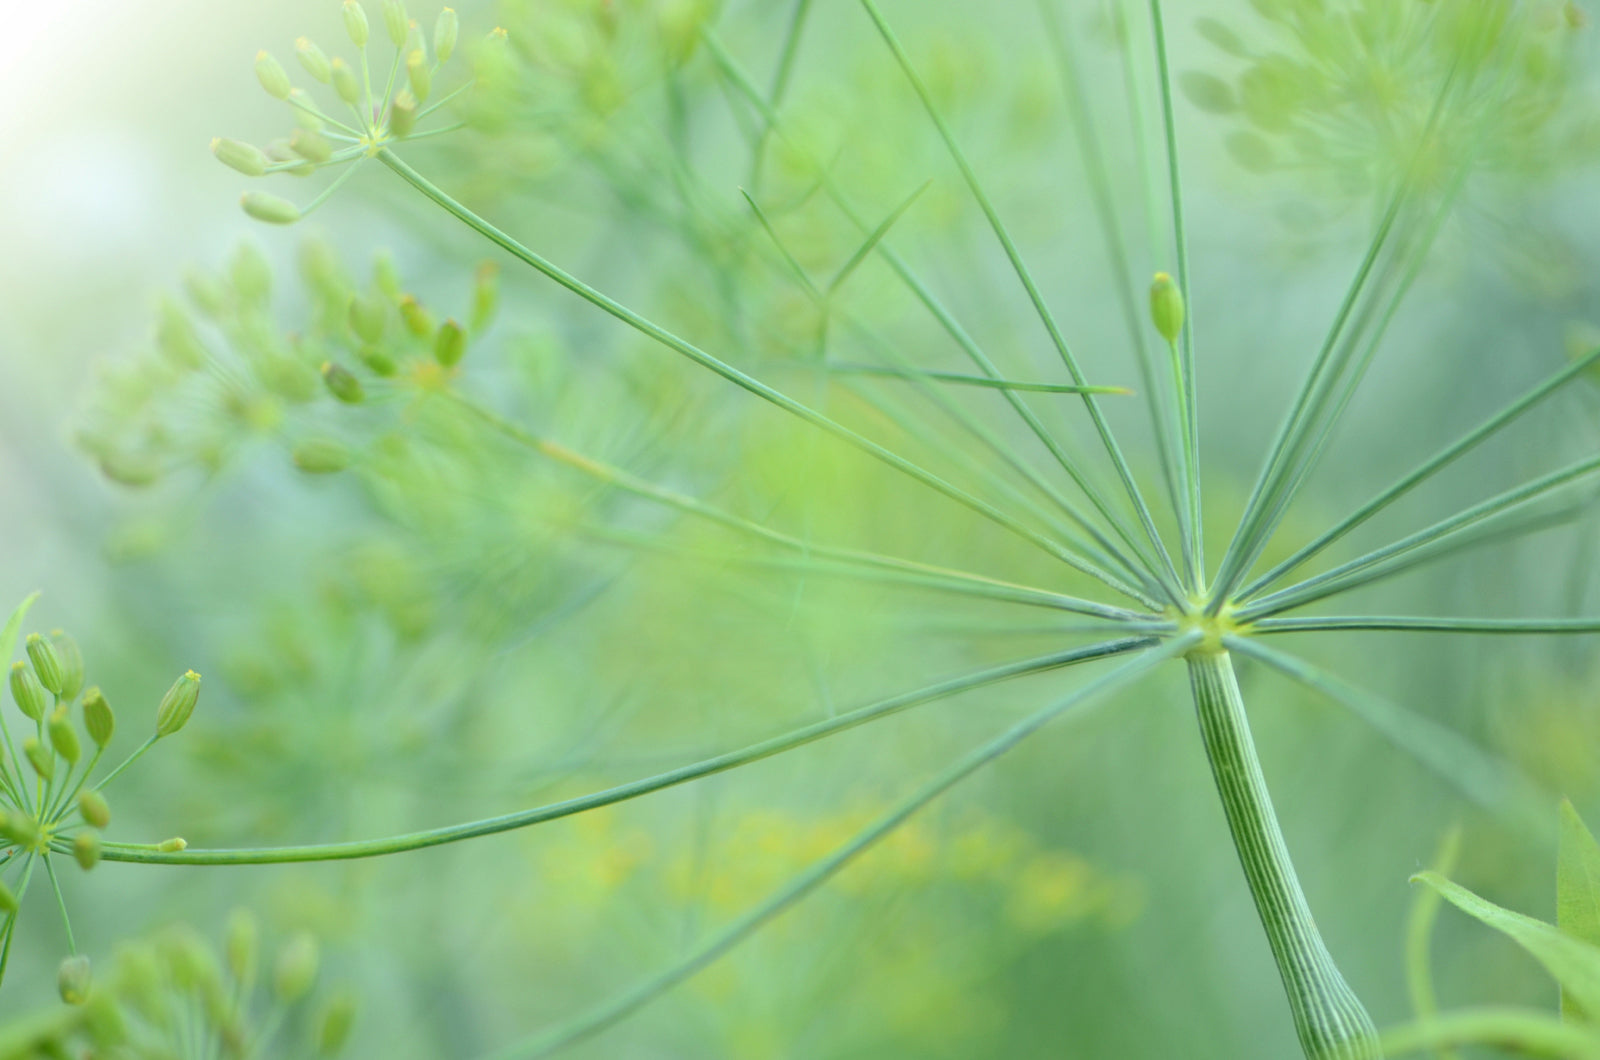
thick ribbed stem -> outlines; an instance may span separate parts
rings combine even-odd
[[[1198,651],[1188,656],[1191,684],[1203,740],[1235,846],[1285,987],[1304,1055],[1315,1060],[1372,1060],[1381,1056],[1374,1023],[1337,968],[1318,931],[1294,871],[1261,770],[1229,654],[1225,651]]]

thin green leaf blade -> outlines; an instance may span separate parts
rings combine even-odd
[[[1563,935],[1600,947],[1600,846],[1569,800],[1563,799],[1560,809],[1560,830],[1557,881],[1557,926]],[[1564,1020],[1578,1016],[1568,990],[1562,989],[1562,1012]]]
[[[1564,933],[1555,926],[1496,905],[1436,873],[1428,870],[1413,877],[1413,881],[1426,884],[1459,909],[1508,936],[1541,963],[1562,988],[1563,995],[1585,1012],[1600,1012],[1600,947]]]
[[[16,645],[19,638],[22,624],[28,612],[41,594],[36,591],[25,598],[12,613],[0,633],[0,662],[8,665],[16,649]]]

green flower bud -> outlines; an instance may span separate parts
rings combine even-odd
[[[433,49],[438,62],[443,65],[449,60],[457,44],[459,33],[459,20],[454,8],[444,7],[436,20],[433,37]]]
[[[410,21],[403,0],[383,0],[382,4],[384,21],[388,35],[395,47],[404,48],[407,39]]]
[[[350,465],[352,457],[347,445],[332,439],[322,438],[311,438],[298,443],[291,452],[293,464],[301,471],[313,474],[324,474],[340,472]]]
[[[13,811],[8,813],[0,809],[0,836],[7,840],[12,844],[26,848],[36,845],[39,836],[37,825],[33,818]]]
[[[299,208],[289,201],[264,193],[250,192],[243,195],[241,199],[241,206],[248,215],[257,220],[268,223],[285,225],[297,222],[301,215]]]
[[[295,43],[296,55],[304,69],[316,80],[324,84],[331,83],[331,66],[325,53],[315,44],[305,37],[299,37]]]
[[[365,11],[357,0],[344,0],[342,11],[343,24],[350,39],[358,48],[365,46],[369,38],[369,25]]]
[[[54,756],[36,737],[30,736],[23,741],[23,750],[25,756],[38,776],[48,782],[53,778],[54,770]]]
[[[280,1003],[289,1004],[298,1000],[308,992],[316,976],[319,960],[316,939],[308,933],[302,932],[290,939],[280,952],[275,966],[273,986],[275,997]]]
[[[492,320],[497,310],[499,295],[499,266],[493,262],[483,262],[478,267],[475,273],[471,322],[471,330],[474,335],[485,329]]]
[[[187,845],[186,840],[180,837],[173,837],[161,841],[157,846],[158,851],[164,853],[180,852],[186,849]]]
[[[314,164],[328,163],[333,153],[332,144],[319,133],[298,128],[290,135],[289,148],[297,155]]]
[[[331,73],[332,83],[341,100],[350,105],[356,105],[360,98],[360,85],[351,67],[341,58],[335,57],[331,63]]]
[[[19,902],[14,892],[0,879],[0,915],[13,915],[19,910]]]
[[[355,998],[347,992],[340,992],[329,1001],[322,1011],[318,1020],[315,1033],[316,1050],[319,1056],[332,1057],[341,1052],[348,1040],[356,1012]]]
[[[214,138],[211,142],[211,149],[215,157],[224,164],[244,175],[254,177],[263,175],[271,161],[264,151],[253,145],[237,140],[222,138]]]
[[[255,72],[263,88],[273,97],[282,100],[287,100],[292,90],[292,86],[287,74],[278,62],[266,50],[258,51],[255,62]]]
[[[157,738],[170,736],[182,729],[193,713],[200,693],[201,677],[194,670],[190,670],[175,681],[163,697],[158,707],[156,727]]]
[[[347,369],[331,362],[325,362],[321,367],[321,372],[326,388],[339,400],[347,404],[360,404],[364,399],[364,390],[358,378]]]
[[[64,687],[64,675],[60,661],[52,645],[37,633],[30,633],[26,639],[26,651],[42,686],[51,693],[59,695]]]
[[[229,971],[236,983],[246,983],[254,980],[259,954],[259,929],[255,917],[247,910],[240,908],[230,912],[224,936],[224,954]]]
[[[102,793],[91,788],[81,790],[77,800],[80,813],[85,822],[100,830],[108,827],[111,819],[109,805]]]
[[[1152,319],[1157,330],[1169,344],[1176,343],[1183,330],[1185,317],[1185,307],[1183,295],[1170,275],[1164,272],[1156,274],[1150,293],[1150,302]]]
[[[191,269],[186,272],[183,281],[185,291],[191,302],[207,316],[215,318],[222,314],[228,306],[228,294],[226,288],[218,278],[210,274]]]
[[[429,338],[435,334],[435,323],[432,316],[413,295],[406,294],[400,299],[399,308],[402,320],[412,334],[420,338]]]
[[[62,1001],[71,1005],[82,1005],[88,1000],[92,977],[91,966],[88,956],[78,955],[63,959],[58,971],[58,990]]]
[[[82,707],[86,731],[97,747],[104,747],[108,745],[115,731],[115,718],[110,706],[98,686],[93,686],[84,692]]]
[[[358,294],[351,302],[349,317],[350,326],[357,336],[367,343],[376,343],[382,339],[387,320],[387,314],[385,302],[380,298]]]
[[[97,833],[90,831],[80,832],[74,839],[73,846],[73,855],[78,864],[83,871],[90,871],[100,860],[101,850],[100,843]]]
[[[65,703],[52,713],[47,729],[53,750],[71,766],[75,765],[81,756],[81,748],[77,733],[71,723],[66,706]]]
[[[14,700],[25,716],[34,721],[40,720],[48,706],[47,694],[33,672],[26,664],[19,661],[13,664],[10,673],[10,690]]]
[[[412,93],[420,103],[427,99],[431,89],[431,73],[426,56],[420,48],[409,53],[406,61],[408,80]]]
[[[417,119],[418,101],[409,89],[403,89],[395,95],[391,105],[388,126],[389,133],[395,138],[406,138],[414,128]]]
[[[464,355],[466,347],[466,335],[457,322],[450,318],[439,329],[434,346],[434,356],[439,364],[448,368],[457,365]]]
[[[63,679],[62,698],[69,700],[75,698],[83,686],[85,675],[85,668],[81,650],[74,638],[57,628],[51,632],[51,642],[61,663]]]
[[[397,366],[393,359],[378,346],[364,346],[358,350],[357,355],[365,366],[375,374],[382,377],[390,377],[396,372]]]

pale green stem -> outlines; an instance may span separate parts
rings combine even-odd
[[[158,741],[160,735],[152,735],[145,743],[138,748],[125,760],[95,785],[95,790],[102,790],[121,773],[136,761]]]
[[[1286,990],[1299,1039],[1306,1056],[1315,1060],[1362,1060],[1379,1057],[1374,1024],[1336,966],[1323,941],[1300,886],[1275,815],[1256,752],[1229,654],[1225,651],[1195,651],[1188,656],[1191,685],[1203,740],[1236,849]]]
[[[150,845],[104,843],[103,860],[149,863],[231,865],[359,859],[409,851],[518,829],[626,801],[698,779],[739,768],[906,709],[1006,680],[1154,647],[1160,642],[1155,637],[1130,637],[980,671],[874,703],[738,750],[658,775],[564,801],[496,817],[382,839],[290,847],[229,850],[192,850],[163,852]]]
[[[43,859],[50,880],[62,919],[68,943],[69,952],[72,956],[77,954],[76,944],[64,898],[54,866],[53,860],[46,855]]]

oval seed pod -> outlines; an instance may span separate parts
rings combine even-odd
[[[340,401],[347,404],[360,404],[364,399],[364,391],[361,383],[357,377],[347,369],[331,362],[324,362],[321,368],[322,377],[329,392]]]
[[[85,822],[100,830],[109,826],[111,817],[108,803],[102,793],[95,789],[86,788],[79,792],[77,800],[80,814]]]
[[[30,633],[26,639],[26,652],[32,664],[40,684],[49,692],[59,695],[64,687],[64,677],[60,661],[52,645],[37,633]]]
[[[279,63],[266,50],[258,51],[255,62],[255,72],[263,88],[272,96],[280,100],[287,100],[292,90],[292,85],[287,74]]]
[[[23,742],[23,751],[30,764],[38,776],[47,782],[53,779],[54,769],[54,755],[47,749],[43,745],[37,737],[29,736]]]
[[[407,40],[410,20],[403,0],[383,0],[382,6],[385,25],[390,41],[398,48],[403,48]]]
[[[19,908],[19,902],[14,892],[0,879],[0,915],[8,915],[15,914]]]
[[[308,992],[316,976],[319,960],[317,944],[315,938],[307,932],[300,932],[288,941],[280,952],[275,966],[273,985],[274,995],[280,1003],[289,1004],[300,999]]]
[[[388,126],[389,134],[395,138],[406,138],[414,128],[417,119],[418,101],[409,89],[403,89],[395,95],[391,105]]]
[[[355,106],[360,98],[360,84],[350,66],[341,58],[336,57],[331,61],[330,75],[336,92],[344,103]]]
[[[466,337],[464,332],[454,319],[448,319],[439,329],[434,346],[434,356],[439,364],[447,368],[457,365],[464,355],[466,348]]]
[[[352,459],[350,451],[343,443],[328,438],[310,438],[297,444],[290,455],[294,464],[301,471],[313,474],[327,474],[341,471],[348,467]]]
[[[431,89],[431,72],[425,55],[420,48],[409,53],[406,61],[408,81],[413,94],[420,103],[428,98]]]
[[[321,134],[303,129],[296,129],[290,136],[289,147],[296,154],[307,161],[316,164],[325,164],[331,159],[333,152],[332,144]]]
[[[325,53],[314,43],[305,37],[299,37],[295,43],[296,55],[304,69],[316,80],[324,84],[331,83],[331,65]]]
[[[397,366],[393,359],[378,346],[363,346],[357,354],[362,363],[375,374],[382,377],[390,377],[396,372]]]
[[[110,706],[98,686],[93,686],[84,692],[82,706],[86,731],[97,746],[102,748],[108,745],[114,734],[115,728],[115,718]]]
[[[63,679],[62,698],[68,700],[75,698],[83,686],[85,675],[85,667],[80,647],[72,637],[59,629],[51,631],[50,640],[61,666]]]
[[[1169,344],[1176,343],[1184,328],[1185,310],[1183,295],[1169,274],[1163,272],[1156,274],[1150,293],[1151,316],[1157,330]]]
[[[224,936],[224,954],[230,974],[236,983],[244,984],[254,980],[259,956],[259,927],[254,915],[244,908],[237,908],[230,913]]]
[[[497,310],[499,297],[499,266],[494,262],[487,261],[480,264],[475,271],[472,314],[470,320],[471,330],[475,335],[485,329],[492,320]]]
[[[399,309],[403,323],[412,334],[420,338],[428,338],[434,336],[435,324],[432,316],[413,295],[407,294],[400,299]]]
[[[224,138],[214,138],[210,145],[213,155],[225,165],[247,176],[256,177],[264,174],[271,161],[264,151],[254,145],[236,140]]]
[[[32,670],[27,664],[20,661],[13,663],[9,677],[11,695],[22,713],[32,721],[41,720],[48,705],[47,694]]]
[[[444,7],[436,20],[433,37],[433,48],[438,63],[443,64],[449,60],[457,44],[459,33],[459,20],[454,8]]]
[[[248,215],[257,220],[267,223],[288,225],[297,222],[301,216],[299,208],[289,201],[264,193],[250,192],[241,196],[241,206]]]
[[[200,695],[201,676],[190,669],[174,683],[163,697],[158,707],[156,727],[157,738],[169,736],[182,729],[192,715]]]
[[[81,954],[64,959],[58,969],[58,989],[61,1000],[70,1005],[82,1005],[88,1000],[92,981],[92,972],[89,958]]]
[[[180,852],[186,849],[187,845],[186,840],[181,837],[171,837],[160,842],[157,846],[158,851],[164,853]]]
[[[47,729],[52,747],[57,754],[71,766],[75,766],[81,756],[81,747],[76,730],[71,724],[65,703],[52,713]]]
[[[349,320],[351,328],[360,339],[367,343],[375,343],[382,339],[387,320],[386,306],[382,298],[358,294],[352,300],[349,313]]]
[[[315,1033],[316,1048],[319,1056],[332,1057],[341,1052],[349,1038],[356,1012],[355,998],[347,992],[342,991],[328,1002],[319,1017]]]
[[[92,831],[86,831],[78,834],[73,840],[73,857],[83,871],[89,871],[99,862],[101,851],[98,835]]]
[[[357,0],[344,0],[341,13],[345,29],[350,39],[358,48],[365,46],[369,38],[369,24],[365,11]]]

